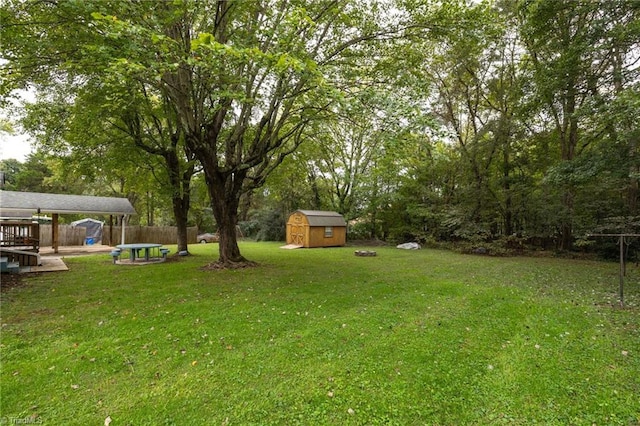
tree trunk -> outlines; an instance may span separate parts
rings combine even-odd
[[[153,214],[154,209],[153,196],[148,190],[147,193],[147,225],[150,226],[154,226],[154,212]]]
[[[511,136],[510,134],[511,122],[510,118],[503,118],[500,120],[500,124],[498,130],[498,137],[500,140],[500,144],[502,147],[503,160],[502,169],[502,188],[505,199],[504,200],[504,235],[509,236],[513,235],[514,231],[513,222],[513,206],[511,184],[511,151],[510,142]],[[504,115],[508,114],[506,112],[502,111],[500,111]]]
[[[190,207],[190,182],[194,172],[193,166],[188,166],[181,174],[181,163],[176,150],[168,150],[163,153],[169,177],[172,193],[171,197],[174,216],[176,221],[177,231],[177,238],[178,252],[183,251],[188,251],[188,241],[187,232],[188,214]]]
[[[510,236],[514,234],[513,220],[512,205],[511,197],[508,193],[505,203],[504,228],[504,233],[506,236]]]
[[[205,176],[211,201],[212,210],[218,226],[219,244],[219,258],[217,263],[222,267],[226,267],[248,262],[241,254],[238,246],[236,229],[238,222],[238,211],[242,190],[242,182],[245,176],[243,173],[233,173],[226,175],[219,173],[205,173]]]
[[[563,112],[564,116],[561,131],[561,160],[570,162],[574,160],[578,144],[579,136],[578,119],[575,114],[576,112],[577,90],[574,82],[572,78],[567,87],[567,92],[565,108]],[[572,184],[567,184],[563,191],[562,198],[562,205],[565,210],[561,224],[561,233],[560,250],[571,250],[573,242],[574,191],[575,190]]]
[[[240,253],[237,241],[236,224],[237,226],[237,214],[230,209],[222,209],[220,217],[217,213],[216,218],[218,224],[219,244],[219,257],[218,262],[223,265],[233,264],[246,262],[246,260]]]
[[[188,221],[189,199],[188,195],[182,198],[177,196],[172,197],[173,210],[177,228],[177,248],[178,252],[184,251],[188,251]]]
[[[573,242],[573,230],[572,224],[574,201],[574,197],[573,193],[570,189],[566,189],[563,194],[562,201],[563,206],[566,210],[565,213],[565,219],[562,220],[561,227],[561,238],[559,248],[561,250],[571,250]]]
[[[321,208],[321,200],[320,191],[318,185],[317,178],[314,171],[310,171],[308,175],[308,179],[312,194],[312,209],[316,210]]]

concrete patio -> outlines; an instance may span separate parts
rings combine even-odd
[[[97,244],[95,245],[71,246],[58,247],[58,254],[54,252],[53,248],[49,247],[41,247],[39,252],[41,256],[42,265],[36,266],[24,266],[20,268],[20,273],[50,272],[61,271],[67,271],[68,268],[64,261],[64,258],[103,253],[108,254],[112,250],[111,246]]]
[[[46,257],[44,256],[66,257],[79,256],[100,253],[109,253],[114,248],[107,245],[95,244],[93,245],[71,246],[62,246],[58,248],[58,253],[54,253],[53,248],[49,247],[40,247],[39,252],[41,256]]]

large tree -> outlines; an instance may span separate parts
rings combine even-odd
[[[575,205],[576,197],[584,178],[583,169],[580,165],[580,157],[585,155],[610,130],[596,125],[595,114],[612,117],[602,106],[611,101],[611,94],[618,92],[624,80],[636,75],[634,64],[638,40],[638,16],[640,5],[636,2],[575,1],[561,0],[528,0],[520,3],[519,10],[520,23],[519,28],[530,59],[535,83],[534,89],[542,111],[552,123],[552,127],[543,130],[552,132],[560,155],[560,162],[555,171],[555,182],[561,189],[561,199],[564,210],[561,215],[560,232],[560,249],[570,249],[573,241]]]
[[[142,197],[132,192],[121,193],[125,186],[132,188],[131,182],[150,182],[153,176],[160,180],[160,188],[171,201],[173,214],[178,230],[178,250],[187,250],[187,217],[189,209],[190,180],[195,172],[196,162],[184,147],[184,135],[169,104],[162,102],[161,94],[141,78],[128,72],[126,64],[118,66],[126,50],[124,45],[101,31],[92,13],[101,16],[99,11],[113,10],[139,20],[144,14],[144,8],[120,2],[56,2],[18,1],[5,3],[0,10],[2,21],[3,56],[7,61],[2,68],[3,75],[2,92],[8,96],[15,89],[29,88],[38,92],[37,102],[24,108],[23,127],[36,137],[40,149],[61,156],[67,167],[81,173],[83,177],[118,187],[114,193],[125,195],[133,202]],[[126,48],[135,51],[135,39]],[[122,179],[126,174],[129,184],[123,186]],[[142,187],[142,195],[149,190]],[[115,182],[106,182],[110,178]]]
[[[383,36],[373,19],[368,16],[368,4],[339,2],[271,2],[269,9],[256,2],[234,2],[220,1],[206,14],[197,9],[187,9],[167,27],[164,35],[171,46],[176,67],[165,72],[159,81],[177,108],[185,129],[186,143],[202,164],[220,235],[220,262],[224,264],[243,262],[236,240],[237,215],[241,195],[263,185],[266,178],[304,139],[309,124],[325,116],[339,88],[332,84],[341,80],[329,80],[342,61],[349,60],[356,66],[360,51],[358,47],[362,42]]]
[[[11,42],[5,55],[10,61],[6,68],[13,78],[25,83],[34,82],[44,86],[53,83],[82,88],[89,78],[112,89],[118,95],[132,89],[131,104],[135,106],[143,89],[160,105],[157,109],[174,116],[178,138],[187,152],[201,162],[220,236],[220,262],[225,265],[244,261],[237,244],[235,228],[241,196],[262,185],[266,177],[302,142],[308,124],[324,115],[340,88],[337,84],[348,84],[348,78],[338,79],[335,71],[345,65],[356,66],[362,55],[360,48],[365,42],[399,33],[392,24],[381,32],[380,7],[374,2],[317,2],[273,1],[268,6],[256,1],[186,1],[147,3],[96,1],[60,3],[17,1],[5,5],[3,19],[8,22],[19,18],[18,24],[5,26],[3,36]],[[125,122],[132,133],[142,129],[138,108]]]

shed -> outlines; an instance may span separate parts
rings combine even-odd
[[[97,243],[102,241],[102,235],[104,222],[89,218],[79,220],[70,223],[71,227],[82,227],[86,228],[86,243],[89,244]]]
[[[344,246],[346,242],[346,222],[342,215],[336,212],[324,211],[302,210],[297,210],[288,217],[286,234],[287,244],[308,248],[319,247],[327,247]]]

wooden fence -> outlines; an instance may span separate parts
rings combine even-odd
[[[125,243],[142,243],[177,244],[177,227],[167,226],[127,226],[125,229]],[[121,244],[121,226],[113,226],[113,244],[109,240],[109,225],[103,226],[103,238],[102,243],[106,245],[114,245]],[[187,243],[192,244],[197,243],[197,236],[198,232],[197,227],[189,227],[187,230]]]
[[[177,244],[177,228],[169,226],[156,226],[152,227],[142,226],[127,226],[125,230],[125,243],[138,243],[149,242],[163,244]],[[73,227],[69,225],[59,225],[58,229],[59,233],[59,246],[65,246],[84,245],[86,236],[86,228],[82,227]],[[113,226],[112,234],[113,236],[113,244],[109,240],[109,227],[106,223],[103,229],[103,233],[102,244],[114,246],[121,243],[121,226]],[[52,246],[52,225],[40,225],[40,247]],[[197,243],[197,227],[189,227],[187,231],[188,244],[192,244]]]
[[[69,225],[59,225],[58,230],[59,242],[59,246],[72,246],[83,245],[86,237],[86,228],[82,227],[73,227]],[[41,224],[39,234],[39,243],[40,247],[52,247],[52,225],[48,224]]]

